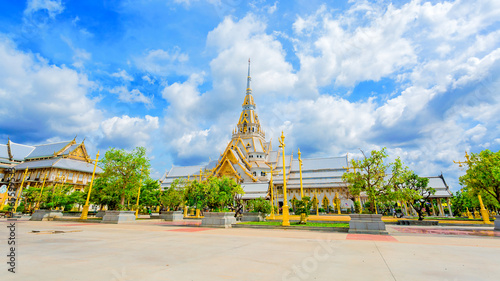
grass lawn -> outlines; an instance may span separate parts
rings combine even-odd
[[[428,216],[424,217],[424,220],[440,220],[457,221],[484,221],[481,219],[471,219],[464,217],[431,217],[426,217]],[[418,219],[418,217],[406,217],[409,219]]]
[[[290,223],[291,227],[297,226],[308,227],[331,227],[346,228],[350,227],[348,223],[325,223],[307,222],[307,224],[300,224],[297,222],[292,222]],[[267,221],[263,222],[243,222],[239,224],[256,225],[260,225],[277,226],[281,226],[282,222],[270,222]]]

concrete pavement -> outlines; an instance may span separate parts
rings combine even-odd
[[[437,232],[423,233],[419,230],[427,228],[386,226],[390,234],[386,236],[289,230],[245,229],[213,229],[185,226],[172,226],[160,221],[149,220],[128,224],[117,225],[63,222],[45,222],[15,221],[16,257],[16,273],[7,272],[9,265],[4,262],[0,267],[0,280],[499,280],[500,237],[490,236],[477,236],[475,232],[447,235]],[[0,252],[7,262],[9,231],[7,227],[9,223],[2,219],[0,234]],[[478,230],[488,230],[485,234],[494,233],[487,228],[474,228]]]

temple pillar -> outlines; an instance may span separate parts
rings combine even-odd
[[[451,203],[450,198],[447,198],[447,204],[450,216],[450,217],[454,217],[454,216],[451,209]]]
[[[441,202],[441,198],[440,198],[438,199],[437,199],[439,214],[439,216],[444,217],[444,212],[443,207]]]
[[[432,215],[435,216],[436,216],[436,214],[434,206],[434,200],[432,199],[430,200],[432,211]]]

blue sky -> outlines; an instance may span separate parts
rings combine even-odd
[[[434,176],[442,172],[454,190],[458,189],[458,177],[464,173],[451,160],[463,160],[464,151],[500,150],[500,110],[500,3],[496,1],[327,1],[263,1],[217,0],[72,1],[50,0],[12,1],[0,0],[0,139],[29,144],[84,138],[91,155],[112,147],[127,149],[145,145],[152,163],[154,176],[159,177],[173,165],[199,164],[218,157],[225,147],[239,115],[245,91],[247,60],[252,58],[252,87],[261,122],[275,148],[277,136],[284,131],[289,152],[300,148],[305,158],[346,155],[360,157],[360,149],[366,151],[387,147],[392,158],[400,156],[407,165],[421,175]]]

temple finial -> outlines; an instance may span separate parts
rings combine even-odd
[[[251,93],[250,80],[251,82],[250,69],[250,57],[248,60],[248,69],[247,84],[247,88],[246,90],[247,94]]]

